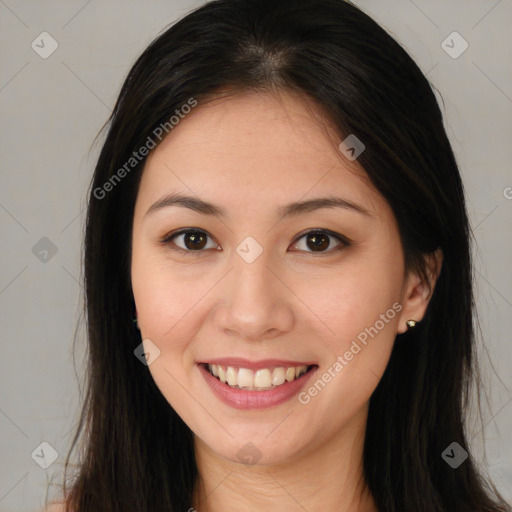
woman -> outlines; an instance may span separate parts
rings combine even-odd
[[[415,63],[387,33],[356,7],[340,0],[217,0],[199,7],[157,38],[137,60],[123,85],[91,185],[85,244],[85,281],[89,347],[88,392],[73,448],[82,433],[83,455],[71,486],[64,486],[67,510],[112,512],[263,510],[434,512],[511,510],[476,468],[463,428],[469,387],[475,371],[469,225],[460,175],[432,89]]]

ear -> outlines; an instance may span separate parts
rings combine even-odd
[[[408,277],[405,286],[405,292],[402,304],[403,308],[400,314],[397,334],[405,333],[409,328],[406,323],[408,320],[421,321],[424,316],[435,287],[436,282],[442,268],[443,254],[440,247],[436,251],[425,256],[427,266],[428,282],[425,282],[417,273],[411,273]]]

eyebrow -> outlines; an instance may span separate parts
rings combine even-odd
[[[346,199],[334,196],[328,196],[308,200],[295,202],[279,207],[277,211],[278,216],[285,217],[298,215],[311,212],[323,208],[341,208],[351,210],[370,217],[374,216],[370,211],[357,204]],[[226,218],[227,216],[226,211],[221,207],[198,198],[178,193],[171,193],[161,198],[151,205],[144,216],[156,211],[167,207],[176,206],[187,208],[202,214]]]

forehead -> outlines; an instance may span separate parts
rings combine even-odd
[[[337,192],[358,202],[367,209],[375,211],[384,206],[381,198],[358,163],[347,160],[338,149],[341,139],[315,103],[307,97],[292,93],[248,93],[234,95],[200,104],[181,120],[148,157],[141,181],[140,193],[154,198],[172,190],[197,194],[215,198],[214,202],[247,208],[255,202],[262,205],[296,201],[311,196]]]
[[[278,93],[240,93],[202,103],[183,119],[179,123],[162,142],[155,152],[166,152],[171,144],[173,152],[180,147],[203,148],[212,152],[209,156],[215,158],[218,153],[235,161],[237,158],[254,159],[270,164],[273,157],[283,156],[291,160],[303,160],[307,165],[313,159],[333,161],[333,157],[341,161],[341,156],[336,148],[340,141],[331,123],[324,119],[320,107],[307,96],[291,92]],[[355,171],[360,170],[358,164],[350,164],[348,160],[344,163]]]

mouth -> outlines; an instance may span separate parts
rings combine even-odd
[[[199,363],[210,375],[219,381],[233,389],[251,391],[269,391],[280,387],[291,382],[303,379],[307,374],[319,367],[315,364],[291,366],[272,366],[256,368],[248,368],[241,366],[233,366],[210,363]]]

